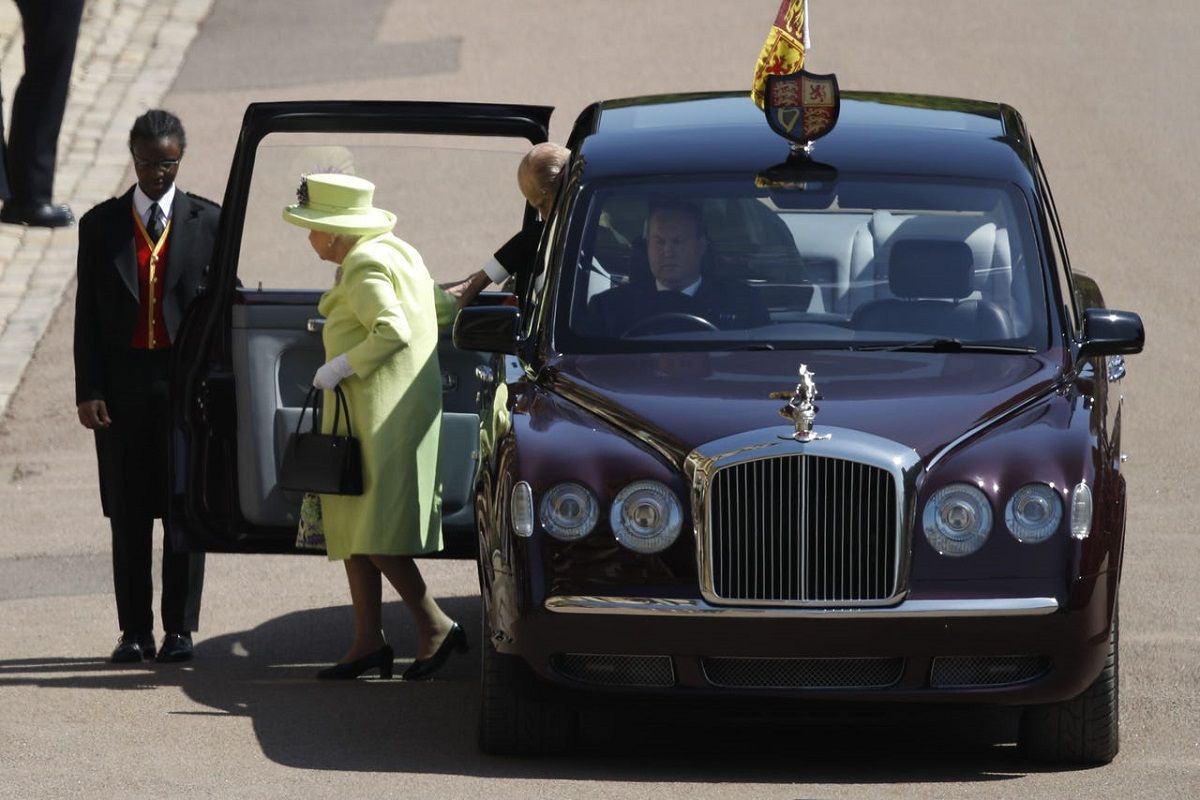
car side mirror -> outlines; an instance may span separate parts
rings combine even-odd
[[[462,350],[516,354],[517,350],[517,334],[520,323],[520,311],[516,306],[504,304],[469,306],[460,310],[453,326],[452,339],[455,347]]]
[[[1082,337],[1077,355],[1080,360],[1100,356],[1135,354],[1141,352],[1144,346],[1145,337],[1143,324],[1139,315],[1133,312],[1113,310],[1102,308],[1090,308],[1085,311],[1083,317]]]

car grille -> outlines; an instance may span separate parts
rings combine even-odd
[[[963,687],[1000,686],[1017,684],[1036,679],[1049,671],[1051,663],[1049,658],[1041,656],[992,656],[988,657],[940,657],[933,660],[929,685],[940,688]]]
[[[735,464],[715,472],[710,490],[708,577],[716,600],[790,604],[865,603],[888,600],[897,593],[899,551],[898,500],[894,477],[882,468],[838,458],[790,455]]]
[[[612,686],[668,687],[674,685],[675,680],[672,662],[670,656],[642,656],[565,653],[552,656],[551,665],[560,675],[580,682]]]
[[[725,687],[750,688],[795,688],[810,689],[877,688],[891,686],[898,682],[904,669],[904,660],[900,658],[838,658],[814,659],[707,657],[701,660],[705,675],[710,684]]]

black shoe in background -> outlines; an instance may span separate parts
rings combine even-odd
[[[166,633],[155,660],[160,663],[189,661],[193,656],[193,645],[190,633],[185,632],[181,633]]]
[[[0,210],[0,222],[50,228],[66,227],[74,224],[75,218],[69,206],[63,204],[41,203],[24,203],[11,200],[5,202]]]
[[[110,659],[112,663],[138,663],[145,659],[151,659],[155,657],[156,650],[153,635],[149,633],[134,633],[124,632],[119,639],[117,647],[113,650]]]

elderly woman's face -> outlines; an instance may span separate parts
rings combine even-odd
[[[310,230],[308,238],[310,245],[319,258],[330,261],[335,261],[333,252],[336,236],[330,233],[314,230]]]

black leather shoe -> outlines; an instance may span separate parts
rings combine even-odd
[[[160,663],[179,662],[190,660],[193,656],[193,645],[190,633],[167,633],[164,637],[162,645],[155,660]]]
[[[12,201],[7,201],[0,210],[0,222],[50,228],[64,227],[74,225],[75,219],[70,207],[64,204],[36,203],[31,204]]]
[[[401,677],[405,680],[421,680],[429,677],[443,666],[453,651],[464,653],[469,649],[465,632],[458,623],[454,621],[450,630],[433,655],[426,659],[416,659],[405,671]]]
[[[353,680],[368,670],[378,668],[381,678],[390,679],[393,674],[394,651],[391,646],[386,644],[378,650],[351,662],[339,663],[319,671],[316,676],[318,680]]]
[[[149,633],[141,634],[126,633],[121,634],[117,646],[112,652],[110,659],[112,663],[137,663],[145,659],[151,659],[155,657],[155,645],[153,636]]]

